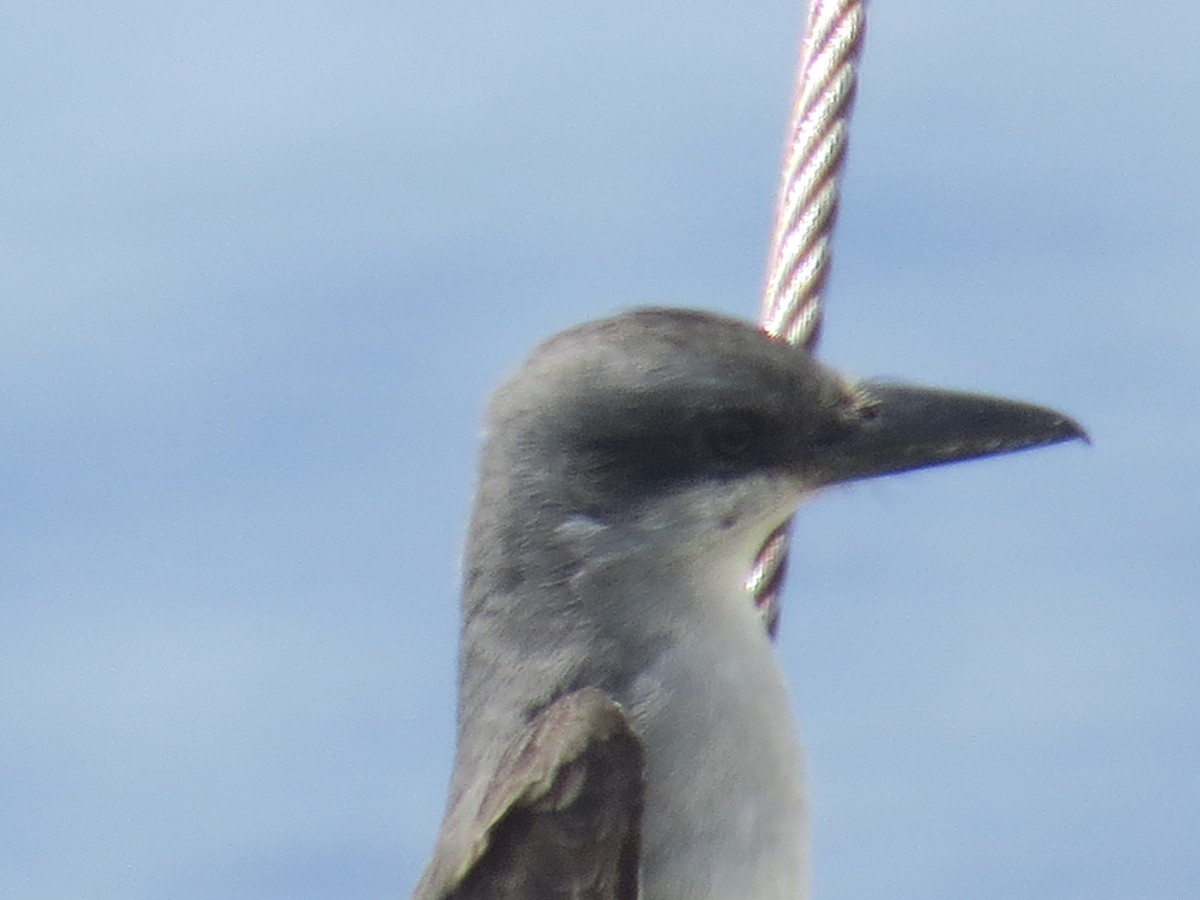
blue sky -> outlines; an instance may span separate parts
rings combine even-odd
[[[754,315],[801,13],[794,3],[628,2],[184,3],[11,4],[0,19],[0,418],[0,897],[128,899],[404,897],[423,865],[439,821],[452,748],[456,569],[485,394],[535,342],[562,326],[640,303],[672,303]],[[873,6],[821,355],[846,370],[1006,394],[1064,408],[1090,428],[1094,442],[832,490],[801,513],[779,646],[809,749],[817,898],[1170,898],[1191,896],[1200,877],[1200,608],[1196,395],[1200,374],[1197,8],[1190,4],[924,2]]]

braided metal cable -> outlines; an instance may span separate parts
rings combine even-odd
[[[822,324],[822,291],[829,271],[831,234],[839,200],[838,182],[848,141],[847,125],[856,91],[857,65],[866,27],[865,0],[811,0],[799,57],[788,136],[784,154],[760,312],[761,325],[767,333],[814,351]],[[773,532],[757,555],[746,584],[770,634],[774,635],[778,624],[781,588],[785,578],[791,519]]]

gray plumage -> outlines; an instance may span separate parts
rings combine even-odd
[[[782,674],[744,582],[759,547],[809,493],[829,484],[1081,437],[1080,427],[1059,413],[1010,401],[895,385],[847,382],[801,350],[768,338],[753,325],[706,313],[649,308],[569,329],[541,345],[495,394],[489,412],[464,566],[457,749],[447,810],[433,858],[414,894],[414,900],[595,898],[793,900],[806,896],[806,817],[800,750]]]

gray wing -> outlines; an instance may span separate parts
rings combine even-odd
[[[622,708],[599,690],[586,688],[562,697],[540,713],[521,734],[500,764],[471,827],[471,838],[457,860],[434,858],[412,900],[637,900],[644,759],[640,740],[633,733]]]

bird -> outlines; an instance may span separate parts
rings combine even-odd
[[[885,381],[853,381],[754,324],[708,312],[658,307],[634,309],[567,329],[542,343],[496,390],[487,409],[476,491],[463,559],[456,746],[447,807],[431,860],[415,889],[413,900],[794,900],[808,896],[807,812],[801,747],[785,681],[768,631],[745,581],[762,543],[810,497],[830,485],[1081,438],[1084,429],[1060,412],[1016,401]]]

